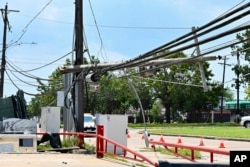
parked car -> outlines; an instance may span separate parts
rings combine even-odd
[[[84,117],[84,123],[83,128],[84,126],[84,132],[96,132],[96,128],[95,117],[93,115],[89,114],[86,114],[85,112]]]
[[[244,116],[242,117],[241,118],[240,125],[245,127],[246,128],[250,128],[250,116]]]

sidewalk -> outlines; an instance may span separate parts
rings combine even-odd
[[[46,166],[61,167],[85,167],[83,166],[92,167],[112,167],[139,166],[140,162],[125,159],[107,158],[98,159],[95,154],[83,154],[77,153],[78,154],[47,153],[35,153],[33,154],[0,154],[0,166],[6,167],[42,167]],[[162,154],[158,152],[154,152],[152,149],[146,148],[145,142],[142,138],[142,134],[138,134],[138,130],[134,129],[129,130],[130,138],[127,138],[127,147],[145,156],[154,162],[165,161],[177,163],[190,163],[190,161],[184,159],[179,157],[168,155]],[[250,142],[232,141],[228,140],[224,141],[225,147],[220,149],[235,150],[249,150],[250,146]],[[219,155],[214,155],[214,163],[229,164],[229,156]],[[204,137],[203,141],[205,146],[210,147],[218,148],[221,141],[219,140],[205,139]],[[200,138],[181,137],[183,143],[197,145],[200,143]],[[210,153],[202,153],[202,158],[196,161],[207,163],[210,163]],[[177,142],[179,136],[163,136],[165,141],[173,142]],[[95,146],[96,142],[96,138],[85,138],[85,143],[91,144]],[[148,138],[158,141],[160,140],[160,135],[152,135]],[[145,166],[152,166],[145,162],[143,164]]]
[[[127,147],[134,151],[138,152],[139,153],[153,161],[157,163],[160,161],[166,161],[176,163],[192,163],[191,161],[172,155],[168,155],[153,151],[151,148],[147,148],[144,139],[142,139],[143,134],[138,134],[138,130],[134,129],[130,129],[129,132],[129,138],[127,138]],[[229,156],[225,155],[222,155],[214,154],[214,163],[225,164],[229,164]],[[210,147],[215,148],[219,148],[220,143],[221,141],[219,140],[203,139],[204,145]],[[200,138],[181,137],[183,143],[194,145],[199,145],[200,143]],[[196,159],[198,162],[203,163],[210,163],[210,153],[202,152],[201,151],[202,156],[201,159]],[[170,142],[177,143],[177,141],[179,137],[177,136],[163,136],[164,140]],[[159,141],[161,136],[159,135],[152,135],[148,138],[156,141]],[[95,144],[95,139],[91,138],[86,138],[86,142],[90,144]],[[228,146],[233,147],[231,146],[235,146],[235,144],[227,144],[228,140],[225,145],[226,147],[221,149],[229,149],[231,148],[227,148]],[[147,163],[143,163],[143,165],[148,165]],[[132,161],[136,164],[138,162],[134,161]],[[234,141],[229,141],[232,142]]]
[[[83,166],[90,167],[117,167],[134,166],[131,164],[125,163],[121,161],[117,161],[110,159],[98,159],[94,156],[96,155],[78,154],[70,154],[50,153],[40,153],[36,154],[0,154],[0,166],[3,167],[43,167],[47,166],[52,167],[85,167]]]

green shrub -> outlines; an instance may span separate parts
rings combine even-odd
[[[175,155],[175,154],[167,150],[166,149],[159,146],[160,147],[158,147],[154,150],[157,151],[161,153],[161,154],[170,155]],[[179,154],[189,157],[191,156],[191,150],[189,149],[183,149],[179,148],[178,151]],[[201,153],[198,151],[194,151],[194,157],[197,159],[201,159]],[[175,148],[173,147],[169,149],[172,151],[175,151]]]
[[[77,146],[77,141],[78,141],[77,137],[73,136],[68,138],[63,140],[62,143],[62,147],[70,147]]]

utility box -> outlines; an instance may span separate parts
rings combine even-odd
[[[127,137],[126,130],[127,132],[128,119],[127,115],[106,115],[96,114],[96,124],[99,125],[103,125],[104,127],[104,136],[126,147],[127,147]],[[113,154],[114,152],[114,145],[110,143],[108,143],[107,148],[107,152]],[[125,154],[124,153],[124,152],[121,148],[117,148],[116,150],[116,154],[119,155]]]
[[[41,122],[40,120],[41,126],[41,130],[42,132],[53,133],[59,133],[60,131],[60,107],[42,107],[41,118]]]
[[[33,153],[37,152],[37,139],[36,134],[0,134],[0,153],[5,153],[3,152],[12,153]]]
[[[12,118],[8,118],[0,122],[0,133],[11,134],[36,134],[37,132],[37,127],[36,120],[32,119],[28,119]]]

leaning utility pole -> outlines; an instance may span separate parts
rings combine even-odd
[[[6,55],[5,57],[6,51],[6,37],[8,22],[8,12],[20,12],[16,10],[8,10],[8,7],[6,3],[5,8],[6,9],[0,9],[2,13],[4,25],[3,40],[2,54],[1,69],[0,87],[0,98],[4,97],[3,96],[4,82],[4,76],[6,61]]]
[[[82,65],[83,63],[83,0],[76,0],[75,3],[75,55],[76,53],[75,65]],[[83,111],[84,113],[83,106],[83,80],[84,74],[83,76],[80,72],[76,72],[74,75],[74,78],[76,81],[73,98],[74,98],[74,107],[76,119],[76,131],[79,132],[83,132]]]
[[[203,66],[201,62],[197,62],[199,63],[199,67],[202,81],[203,85],[204,92],[207,92],[208,90],[207,82],[206,81],[205,74]],[[194,41],[196,44],[198,43],[198,39],[196,35],[196,31],[195,33],[196,28],[194,27],[192,27],[192,31],[194,35]],[[200,49],[199,45],[197,45],[196,46],[196,50],[197,56],[200,56]]]

